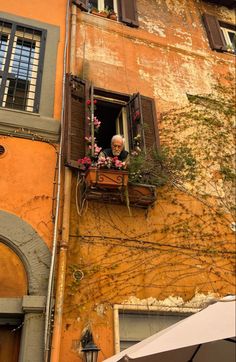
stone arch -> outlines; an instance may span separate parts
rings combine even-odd
[[[46,296],[47,292],[48,280],[50,266],[51,254],[47,246],[43,240],[33,228],[32,226],[15,215],[4,211],[0,211],[0,241],[8,245],[17,254],[24,264],[27,273],[28,281],[28,295],[35,295]]]

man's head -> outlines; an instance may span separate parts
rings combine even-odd
[[[120,135],[114,135],[111,140],[111,144],[112,152],[114,156],[119,156],[122,151],[124,147],[124,140],[122,136]]]

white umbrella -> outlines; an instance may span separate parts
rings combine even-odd
[[[236,321],[235,317],[236,309],[236,301],[225,298],[190,316],[173,325],[168,328],[161,331],[123,351],[105,360],[104,362],[126,362],[130,361],[139,362],[236,362],[236,346],[235,342],[236,330]]]

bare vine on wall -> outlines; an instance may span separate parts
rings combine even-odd
[[[222,295],[235,292],[235,268],[234,233],[230,225],[234,217],[234,195],[235,175],[234,171],[235,139],[234,101],[232,91],[232,80],[228,79],[224,85],[217,84],[214,94],[189,96],[189,106],[182,109],[174,110],[162,115],[161,130],[161,143],[166,153],[161,159],[167,178],[158,192],[158,200],[155,208],[149,211],[146,218],[142,210],[133,210],[132,223],[129,217],[124,217],[121,206],[116,206],[90,203],[86,214],[80,218],[80,225],[74,225],[71,230],[70,261],[67,278],[67,312],[83,313],[84,318],[99,302],[109,306],[115,303],[120,303],[130,295],[135,295],[141,298],[150,295],[158,299],[162,299],[172,294],[181,295],[187,300],[193,296],[196,290],[203,293],[214,292]],[[82,271],[84,276],[81,280],[74,280],[76,270]],[[168,163],[173,154],[172,163]],[[184,161],[186,167],[182,167]]]

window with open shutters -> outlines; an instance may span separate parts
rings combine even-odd
[[[119,21],[123,22],[127,25],[134,27],[138,27],[139,25],[137,11],[136,0],[128,0],[130,1],[124,0],[73,0],[73,3],[77,5],[81,10],[90,12],[92,8],[97,8],[99,12],[105,9],[110,10],[116,11],[115,12],[118,16]]]
[[[236,25],[231,24],[218,20],[215,16],[207,14],[203,14],[203,20],[210,45],[213,50],[216,50],[221,52],[225,52],[236,53]]]
[[[85,156],[86,150],[85,141],[85,137],[90,135],[89,120],[90,116],[87,101],[92,98],[97,101],[94,114],[101,123],[99,131],[96,135],[96,142],[99,147],[104,148],[110,147],[110,142],[113,135],[118,133],[123,135],[125,139],[125,147],[130,153],[138,147],[145,151],[147,149],[158,146],[158,139],[155,106],[153,99],[145,97],[138,93],[133,95],[129,95],[111,92],[103,89],[90,87],[87,82],[72,75],[68,75],[66,83],[66,103],[65,142],[64,146],[65,160],[66,165],[76,168],[78,167],[77,160]]]

